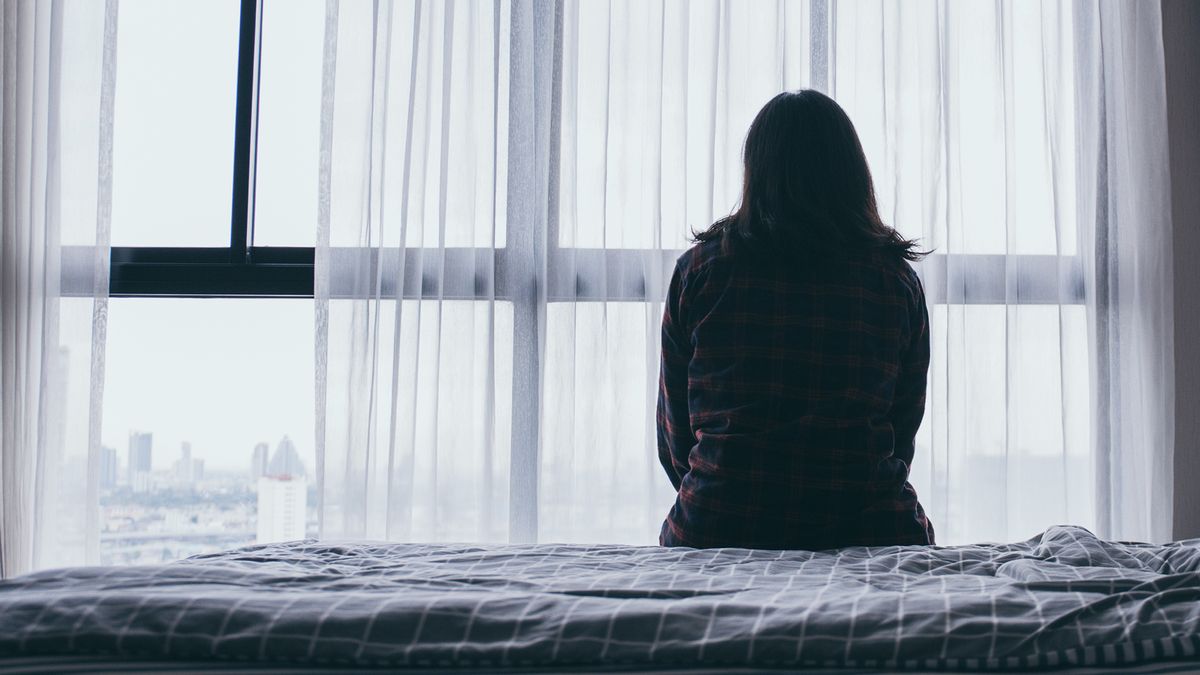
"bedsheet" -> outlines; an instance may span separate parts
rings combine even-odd
[[[1200,659],[1200,539],[1161,545],[1105,542],[1080,527],[1063,526],[1016,544],[945,547],[858,547],[822,552],[715,549],[705,550],[603,545],[460,545],[303,542],[248,547],[157,566],[68,568],[44,571],[0,582],[0,661],[44,654],[222,661],[262,664],[347,665],[420,668],[601,667],[907,668],[925,670],[982,670],[1118,665]]]

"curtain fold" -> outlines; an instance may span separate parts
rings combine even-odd
[[[521,372],[514,377],[514,335],[527,345],[541,344],[537,303],[531,299],[517,311],[505,294],[538,294],[533,278],[539,262],[536,219],[544,225],[546,141],[545,109],[549,100],[545,27],[528,3],[329,3],[322,119],[323,152],[317,278],[319,416],[325,428],[318,435],[322,535],[414,539],[507,540],[513,527],[529,529],[526,517],[509,505],[509,482],[533,488],[510,473],[512,428],[537,417],[537,403],[520,397],[520,422],[513,422],[514,389],[537,390],[536,359],[520,358]],[[515,237],[504,225],[512,219],[527,226]]]
[[[328,0],[325,53],[320,218],[317,255],[318,423],[322,536],[428,540],[653,542],[673,495],[655,460],[653,417],[661,301],[672,264],[690,237],[733,208],[741,185],[741,141],[758,107],[780,90],[814,86],[834,96],[853,118],[869,157],[884,219],[934,251],[919,267],[931,305],[933,350],[928,406],[911,477],[944,543],[1025,538],[1055,523],[1080,523],[1113,538],[1162,539],[1170,527],[1171,379],[1170,263],[1160,18],[1156,3],[778,0],[770,2],[512,0],[498,3]]]
[[[3,138],[3,162],[0,166],[0,468],[0,577],[8,577],[38,568],[96,562],[99,536],[97,467],[108,274],[109,189],[111,184],[112,98],[115,70],[116,3],[81,3],[8,0],[3,5],[0,51],[2,74],[0,116]]]
[[[1100,57],[1083,61],[1077,86],[1086,103],[1079,118],[1083,175],[1093,178],[1078,185],[1078,208],[1091,255],[1086,256],[1091,340],[1097,347],[1093,364],[1092,420],[1096,436],[1098,528],[1106,537],[1167,542],[1171,538],[1173,513],[1174,391],[1173,270],[1165,80],[1160,3],[1125,3],[1106,0],[1095,3],[1079,3],[1076,8],[1082,35],[1080,50]]]
[[[829,92],[845,106],[858,128],[874,172],[883,218],[934,252],[919,267],[930,301],[932,357],[926,418],[920,433],[911,479],[938,527],[940,543],[1023,539],[1056,522],[1070,522],[1095,527],[1095,464],[1088,419],[1089,347],[1081,258],[1088,254],[1073,199],[1076,176],[1087,169],[1076,158],[1075,112],[1084,104],[1074,98],[1076,21],[1071,7],[1062,3],[838,3]]]

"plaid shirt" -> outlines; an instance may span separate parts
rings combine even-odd
[[[659,535],[663,546],[823,549],[853,545],[932,544],[935,534],[907,478],[924,409],[929,352],[928,316],[921,284],[909,264],[882,252],[866,252],[805,263],[782,263],[729,252],[717,241],[697,245],[678,259],[665,305],[658,410],[658,456],[678,494]]]

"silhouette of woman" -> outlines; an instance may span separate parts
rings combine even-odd
[[[695,236],[696,244],[677,261],[665,305],[657,421],[659,458],[678,494],[660,532],[663,546],[825,549],[854,545],[933,544],[935,532],[907,478],[924,409],[929,352],[928,317],[922,286],[910,264],[924,254],[880,219],[866,157],[850,119],[832,99],[816,91],[804,90],[776,95],[756,116],[745,141],[743,190],[738,210]]]

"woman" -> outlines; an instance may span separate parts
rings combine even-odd
[[[855,545],[933,544],[935,533],[907,479],[914,452],[914,438],[923,416],[929,353],[928,318],[922,286],[909,264],[923,254],[880,219],[864,153],[850,119],[833,100],[811,89],[780,94],[767,103],[752,123],[744,148],[744,188],[738,211],[695,236],[697,244],[677,261],[664,311],[658,417],[659,458],[678,494],[659,535],[663,546],[824,549]]]

